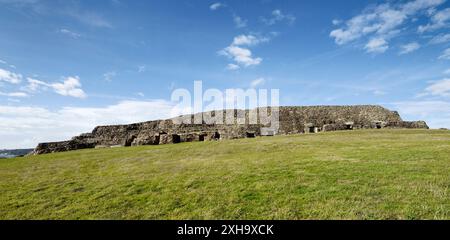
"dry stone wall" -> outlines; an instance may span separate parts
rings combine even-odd
[[[98,126],[90,133],[81,134],[68,141],[48,143],[40,143],[31,154],[42,154],[90,148],[100,148],[122,146],[155,145],[199,141],[211,141],[225,139],[252,138],[252,137],[276,134],[288,134],[315,133],[323,131],[331,131],[376,128],[428,128],[427,124],[422,121],[411,122],[403,121],[398,113],[379,106],[369,105],[360,105],[358,106],[319,106],[297,107],[279,107],[279,130],[268,133],[260,130],[268,125],[261,124],[260,118],[256,124],[249,124],[249,110],[235,110],[232,118],[235,123],[221,124],[208,124],[204,122],[200,124],[174,124],[174,119],[152,121],[126,125]],[[246,124],[238,124],[236,120],[241,113],[246,119]],[[224,123],[228,112],[223,111]],[[186,117],[194,120],[194,114]],[[260,112],[264,109],[256,109]]]

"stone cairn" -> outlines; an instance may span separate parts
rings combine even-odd
[[[203,141],[213,141],[227,139],[252,138],[262,136],[313,133],[332,131],[362,129],[401,128],[416,128],[429,129],[425,121],[403,121],[398,113],[379,106],[369,105],[360,105],[356,106],[333,106],[279,107],[279,128],[275,131],[261,131],[266,125],[260,123],[258,118],[258,124],[249,124],[249,110],[234,110],[234,116],[230,116],[235,120],[237,116],[245,116],[245,124],[238,124],[236,120],[233,124],[190,124],[175,124],[175,119],[159,120],[125,125],[97,126],[91,133],[87,133],[74,137],[70,140],[60,142],[40,143],[31,154],[35,155],[91,148],[125,147],[130,146],[149,145],[172,144],[184,142]],[[222,115],[226,118],[226,111],[224,110]],[[186,117],[194,119],[194,114]],[[257,108],[258,113],[263,108]]]

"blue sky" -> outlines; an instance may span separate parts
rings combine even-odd
[[[281,105],[379,104],[400,112],[405,120],[426,120],[432,128],[450,127],[450,3],[444,0],[372,1],[351,0],[339,1],[274,1],[269,0],[239,1],[144,1],[106,0],[90,1],[0,0],[0,148],[34,147],[38,142],[63,140],[80,133],[90,131],[95,125],[128,123],[168,117],[171,92],[177,88],[192,89],[194,80],[202,80],[205,88],[280,88]]]

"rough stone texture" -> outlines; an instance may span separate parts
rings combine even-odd
[[[428,128],[427,124],[422,121],[411,122],[403,121],[397,112],[386,109],[380,106],[363,105],[359,106],[319,106],[297,107],[279,107],[279,119],[280,125],[278,131],[270,131],[262,132],[262,128],[266,127],[259,118],[257,124],[249,124],[249,110],[233,110],[234,114],[228,115],[223,111],[224,123],[227,116],[235,122],[231,124],[207,124],[203,120],[203,124],[174,124],[175,119],[161,120],[125,125],[103,126],[96,127],[91,133],[87,133],[74,137],[70,141],[47,143],[40,143],[31,154],[41,154],[91,148],[99,148],[123,146],[153,145],[200,141],[211,141],[225,139],[252,138],[253,137],[286,134],[315,133],[323,131],[331,131],[376,128]],[[245,116],[245,124],[237,124],[237,116]],[[188,115],[187,118],[194,119],[194,115]],[[261,108],[257,111],[265,110]],[[203,114],[212,114],[208,112]]]

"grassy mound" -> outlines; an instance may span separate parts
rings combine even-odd
[[[0,219],[450,219],[450,131],[426,130],[363,130],[359,131],[334,132],[308,135],[281,136],[216,142],[203,142],[110,149],[94,149],[5,160],[0,160]]]

